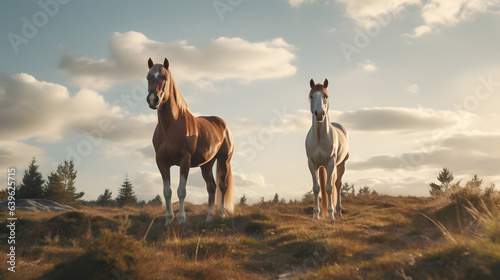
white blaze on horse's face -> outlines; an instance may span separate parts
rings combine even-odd
[[[310,95],[310,107],[312,115],[316,117],[316,121],[321,122],[325,119],[326,114],[328,113],[328,95],[321,91],[316,91]]]

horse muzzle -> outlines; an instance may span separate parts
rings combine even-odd
[[[158,95],[157,95],[154,93],[150,93],[147,98],[147,102],[150,108],[154,110],[157,109],[158,109],[160,101]]]
[[[325,119],[325,115],[326,115],[325,111],[320,111],[322,112],[315,111],[314,114],[317,122],[321,122]]]

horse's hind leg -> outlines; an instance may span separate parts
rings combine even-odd
[[[339,217],[342,218],[341,196],[342,177],[345,171],[345,159],[342,163],[337,166],[337,178],[335,183],[337,194],[337,198],[336,213],[337,211]]]
[[[184,208],[184,203],[186,195],[186,188],[189,171],[191,164],[191,155],[189,154],[185,154],[182,159],[179,166],[180,166],[180,173],[179,186],[177,190],[177,194],[179,199],[179,211],[177,215],[177,219],[179,224],[183,224],[186,220],[186,216]]]
[[[217,185],[216,187],[216,182],[213,175],[213,166],[215,162],[215,157],[214,159],[202,166],[201,167],[202,175],[206,183],[207,190],[209,198],[208,201],[208,208],[207,217],[206,221],[208,222],[212,220],[212,218],[214,211],[213,207],[214,207],[215,196]]]
[[[229,160],[231,159],[226,155],[220,154],[218,155],[217,156],[217,181],[220,192],[220,203],[219,216],[223,217],[224,216],[226,215],[225,204],[226,194],[228,186],[227,184],[228,182]]]

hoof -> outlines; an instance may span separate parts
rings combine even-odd
[[[218,213],[219,217],[223,218],[227,216],[228,214],[228,213],[224,208],[220,208],[222,209],[219,209]]]
[[[209,207],[207,213],[206,223],[207,222],[211,222],[213,219],[214,212],[212,207]]]
[[[178,217],[177,218],[178,224],[184,224],[186,221],[186,215],[184,214],[180,214],[176,216]]]
[[[328,218],[332,220],[336,219],[335,218],[333,211],[330,212],[329,210],[328,214]]]
[[[169,216],[171,217],[166,217],[166,220],[165,225],[168,226],[172,223],[173,219],[173,216]]]

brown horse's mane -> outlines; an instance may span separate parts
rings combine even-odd
[[[189,112],[190,114],[190,111],[187,103],[181,94],[179,89],[171,73],[170,69],[167,69],[168,79],[169,85],[168,85],[170,97],[169,99],[172,98],[173,102],[170,102],[171,109],[174,119],[177,119],[180,113],[185,114],[183,113]]]
[[[327,90],[325,86],[322,84],[317,84],[315,85],[314,86],[310,91],[309,95],[311,95],[316,92],[319,91],[324,93],[328,96],[329,95]]]

